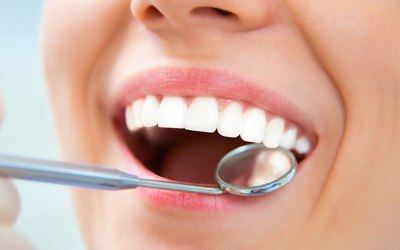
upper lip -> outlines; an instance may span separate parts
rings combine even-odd
[[[136,99],[151,94],[183,96],[211,96],[248,102],[273,114],[276,114],[297,124],[306,136],[311,139],[313,145],[315,145],[316,137],[312,122],[303,118],[305,117],[295,104],[285,98],[280,94],[269,90],[267,86],[248,81],[236,75],[226,71],[221,71],[202,68],[186,68],[160,67],[150,69],[137,74],[127,80],[112,98],[112,114],[114,118],[121,117],[126,106]],[[216,209],[225,208],[232,205],[232,201],[243,201],[243,199],[237,199],[207,196],[196,194],[165,192],[150,190],[144,190],[145,196],[162,205],[172,205],[175,207]],[[131,167],[126,170],[147,178],[158,179],[165,179],[156,175],[147,169],[137,160],[127,154],[128,163]],[[126,147],[123,152],[127,152]]]

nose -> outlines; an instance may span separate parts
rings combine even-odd
[[[234,31],[241,31],[252,30],[260,28],[271,23],[275,14],[273,10],[271,1],[263,0],[132,0],[130,6],[132,15],[141,22],[148,28],[154,30],[166,30],[170,29],[183,30],[191,30],[207,28]]]

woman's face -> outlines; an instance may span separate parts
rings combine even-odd
[[[93,163],[116,168],[148,178],[159,178],[211,184],[216,162],[223,154],[244,142],[262,142],[272,147],[280,145],[293,150],[301,161],[299,170],[293,182],[274,193],[256,198],[239,198],[228,195],[216,197],[142,189],[113,192],[82,190],[74,191],[76,206],[86,242],[91,249],[124,249],[132,247],[183,246],[214,248],[269,248],[340,246],[344,242],[371,247],[393,244],[399,225],[385,218],[399,209],[398,193],[394,187],[394,177],[400,170],[389,164],[394,158],[379,156],[393,151],[399,131],[395,129],[396,98],[399,78],[400,1],[390,0],[379,1],[269,0],[165,0],[103,1],[60,0],[44,2],[43,33],[44,65],[63,152],[67,160]]]

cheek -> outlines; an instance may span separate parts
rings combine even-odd
[[[85,154],[85,150],[90,150],[90,114],[87,103],[90,96],[88,79],[98,58],[107,44],[122,25],[121,24],[129,15],[129,4],[124,1],[103,1],[101,5],[96,1],[65,0],[45,1],[43,10],[42,45],[44,68],[55,115],[55,119],[63,122],[57,122],[61,145],[65,152],[73,159]],[[79,150],[74,147],[80,145]],[[72,153],[77,151],[76,156]]]
[[[45,72],[51,85],[60,80],[65,81],[65,77],[73,77],[71,84],[83,84],[93,65],[103,48],[112,37],[118,30],[122,21],[129,17],[129,2],[123,1],[104,1],[100,4],[95,1],[65,0],[45,1],[43,12],[43,28],[42,47],[44,58]]]
[[[347,1],[343,0],[335,1],[309,0],[299,5],[298,1],[290,0],[288,2],[300,27],[318,55],[340,90],[346,102],[358,96],[361,88],[365,92],[375,92],[377,85],[388,80],[387,75],[394,75],[395,67],[399,63],[398,54],[392,52],[397,50],[400,39],[400,1],[394,1]]]
[[[400,56],[396,52],[400,43],[400,2],[387,0],[378,2],[370,0],[366,1],[335,1],[309,0],[302,6],[293,0],[291,6],[300,28],[311,45],[315,53],[335,84],[342,98],[345,115],[345,128],[338,158],[351,160],[350,163],[337,164],[337,169],[343,169],[347,175],[352,169],[361,176],[368,173],[358,172],[358,164],[364,166],[372,164],[368,160],[371,156],[370,152],[375,152],[378,144],[382,143],[385,149],[392,139],[390,133],[393,122],[394,106],[397,93],[399,74],[398,68]]]

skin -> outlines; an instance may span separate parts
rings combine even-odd
[[[13,229],[13,226],[16,221],[20,208],[20,202],[16,187],[13,182],[8,179],[0,178],[0,249],[14,249],[18,250],[27,249],[31,249],[31,247],[27,241],[19,234]],[[0,121],[2,116],[2,105],[0,102]]]
[[[317,147],[291,185],[254,204],[239,211],[228,211],[224,213],[203,213],[156,207],[142,202],[134,191],[114,193],[74,190],[76,207],[85,241],[89,249],[120,249],[166,247],[220,248],[325,249],[351,248],[356,249],[393,249],[400,244],[400,220],[396,219],[400,208],[400,192],[396,184],[400,182],[399,154],[400,134],[399,130],[400,58],[400,1],[392,0],[373,1],[369,0],[336,1],[312,0],[261,1],[253,0],[245,5],[239,0],[197,0],[101,1],[60,0],[44,2],[43,31],[44,68],[54,109],[62,149],[66,159],[116,166],[123,162],[108,112],[112,94],[133,74],[148,68],[163,65],[189,67],[193,66],[228,70],[268,88],[284,96],[299,108],[318,137]],[[211,10],[190,12],[197,7],[215,7],[232,12],[237,19],[228,19],[215,15]],[[152,15],[145,11],[151,4],[163,14]]]
[[[18,250],[27,249],[31,249],[31,247],[24,237],[19,234],[13,229],[13,225],[15,222],[18,215],[20,205],[18,196],[17,191],[13,183],[9,180],[0,177],[0,195],[1,193],[0,202],[0,249],[14,249]]]

